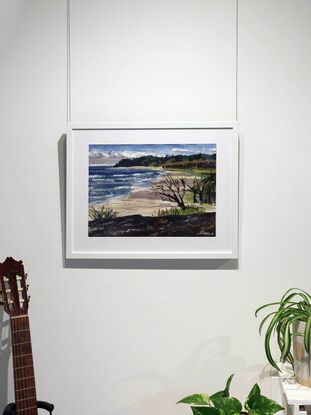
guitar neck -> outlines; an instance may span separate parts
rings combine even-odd
[[[28,315],[21,315],[14,317],[10,317],[11,325],[13,360],[14,378],[15,391],[16,413],[18,415],[38,415],[34,370],[31,341],[30,328]]]

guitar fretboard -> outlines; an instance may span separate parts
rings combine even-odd
[[[23,316],[11,317],[11,328],[12,340],[13,362],[15,391],[16,413],[18,415],[38,415],[35,382],[33,363],[30,329],[28,315]]]

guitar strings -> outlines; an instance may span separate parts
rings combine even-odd
[[[22,402],[19,402],[19,409],[18,413],[21,415],[26,411],[33,408],[27,406],[32,403],[27,403],[28,400],[35,399],[37,396],[31,396],[30,398],[26,398],[28,393],[27,390],[33,389],[35,390],[34,372],[32,354],[31,339],[30,331],[29,318],[25,316],[25,318],[11,320],[12,324],[12,333],[14,337],[13,342],[23,343],[28,344],[28,347],[25,347],[28,356],[22,356],[23,352],[18,349],[25,349],[20,347],[20,344],[13,344],[14,349],[13,353],[15,370],[15,386],[16,390],[22,390],[22,393],[18,394],[23,396],[19,399],[26,399]],[[27,379],[33,378],[31,382],[32,386],[27,388]],[[28,339],[28,340],[24,342],[20,342],[20,337]],[[24,336],[18,336],[22,332],[29,332]],[[26,365],[28,359],[32,365]],[[23,408],[24,404],[27,407]]]

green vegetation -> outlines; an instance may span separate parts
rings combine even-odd
[[[288,361],[293,367],[294,361],[291,351],[291,347],[293,342],[293,336],[304,336],[304,346],[307,353],[310,354],[311,326],[311,295],[304,291],[298,288],[291,288],[285,292],[280,301],[266,304],[257,309],[255,313],[256,317],[260,311],[266,308],[266,307],[277,306],[277,310],[269,313],[264,317],[259,328],[260,335],[265,324],[270,320],[270,321],[265,333],[265,352],[268,360],[271,365],[278,370],[280,370],[272,355],[270,346],[272,334],[275,333],[277,337],[277,341],[281,354],[281,362]],[[303,333],[295,333],[293,330],[293,322],[305,322],[305,329]]]
[[[189,206],[182,210],[183,209],[174,208],[158,210],[156,216],[164,216],[181,215],[200,214],[201,214],[205,213],[205,209],[203,207],[199,207]]]
[[[185,169],[193,168],[202,169],[211,168],[215,168],[216,164],[216,154],[207,154],[197,153],[199,154],[187,155],[167,155],[164,157],[159,157],[150,155],[137,158],[126,158],[119,161],[114,167],[128,167],[139,166],[152,167],[173,168]]]
[[[114,209],[110,208],[105,208],[104,204],[103,206],[102,204],[101,208],[97,208],[91,207],[89,209],[89,218],[93,221],[99,221],[111,219],[117,216],[119,214]]]
[[[284,409],[276,402],[262,395],[259,387],[256,383],[251,390],[244,405],[245,410],[242,412],[242,403],[236,398],[230,396],[229,390],[233,375],[231,375],[227,381],[225,389],[215,393],[210,396],[204,393],[191,395],[184,398],[180,401],[178,403],[190,404],[192,409],[193,415],[238,415],[242,413],[251,415],[272,415]]]
[[[211,204],[216,202],[216,173],[213,172],[207,175],[200,177],[195,177],[191,185],[187,185],[187,188],[192,192],[193,196],[193,203],[207,203]]]
[[[167,177],[163,180],[151,186],[153,194],[160,198],[162,200],[176,203],[180,211],[184,211],[190,207],[185,204],[187,203],[195,207],[194,205],[201,204],[199,205],[207,204],[211,205],[216,203],[216,173],[212,172],[201,177],[194,177],[194,179],[187,179],[187,177],[172,177],[174,176]]]

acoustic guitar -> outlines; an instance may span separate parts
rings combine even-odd
[[[38,408],[44,409],[51,414],[55,406],[44,401],[37,401],[36,394],[35,380],[32,350],[30,329],[28,313],[29,299],[28,292],[28,285],[26,284],[27,274],[24,273],[24,269],[22,261],[16,261],[11,257],[7,257],[4,263],[0,263],[0,302],[6,312],[10,318],[14,377],[15,403],[11,403],[6,406],[2,415],[38,415]]]

